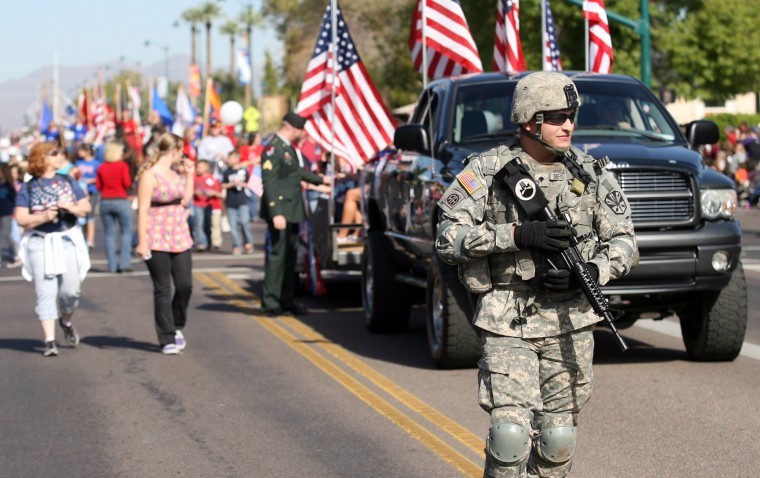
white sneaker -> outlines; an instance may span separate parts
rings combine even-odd
[[[161,352],[164,355],[176,355],[180,353],[180,350],[175,343],[171,343],[163,346]]]
[[[175,344],[178,350],[183,351],[186,347],[186,341],[183,334],[181,330],[176,330],[175,335]]]

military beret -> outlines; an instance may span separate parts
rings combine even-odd
[[[306,123],[306,119],[293,112],[289,112],[284,116],[283,121],[288,123],[294,127],[298,129],[304,129]]]

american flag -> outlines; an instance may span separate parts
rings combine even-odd
[[[354,168],[359,168],[376,152],[392,143],[395,123],[380,96],[363,64],[355,47],[340,9],[337,7],[337,52],[333,52],[332,35],[332,11],[328,4],[312,57],[308,65],[296,112],[307,119],[305,130],[324,150],[331,150],[334,129],[334,153],[350,162]],[[337,77],[333,78],[333,60],[337,59]],[[331,93],[335,87],[335,102],[333,107]]]
[[[549,0],[543,0],[544,4],[544,30],[542,35],[544,48],[543,61],[543,71],[562,71],[560,53],[557,40],[556,31]]]
[[[583,3],[584,17],[588,22],[589,34],[589,68],[591,72],[610,73],[613,60],[613,55],[611,39],[608,21],[605,8],[604,0],[585,0]]]
[[[105,143],[107,136],[111,134],[115,129],[114,116],[113,110],[111,108],[106,102],[105,96],[99,88],[97,98],[93,106],[93,123],[95,130],[95,137],[93,140],[93,145],[97,147]]]
[[[494,50],[494,70],[502,72],[518,72],[526,70],[526,65],[523,53],[520,36],[519,13],[519,0],[498,0],[498,10]]]
[[[261,166],[257,164],[251,170],[250,176],[248,181],[247,186],[256,196],[261,197],[263,194],[263,184]]]
[[[423,72],[422,8],[425,7],[425,28],[426,60],[428,64],[427,75],[433,79],[468,73],[478,73],[483,71],[476,44],[473,39],[463,12],[459,2],[455,0],[418,0],[413,16],[409,41],[409,46],[414,66],[418,71]]]

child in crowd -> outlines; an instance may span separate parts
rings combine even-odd
[[[214,250],[218,250],[222,244],[221,218],[222,214],[221,200],[222,194],[221,182],[213,176],[211,162],[204,160],[199,160],[196,165],[196,172],[194,183],[195,234],[196,250],[200,252],[206,251],[209,246],[209,234],[211,241],[211,246]]]
[[[223,172],[223,187],[226,191],[225,203],[229,220],[232,243],[232,255],[241,255],[241,243],[239,235],[238,226],[243,230],[243,246],[247,254],[253,252],[252,235],[250,226],[249,193],[246,187],[249,177],[247,168],[241,164],[239,152],[231,152],[227,158],[228,169]]]
[[[79,173],[78,178],[80,182],[86,186],[86,192],[89,196],[91,207],[91,212],[85,217],[85,234],[88,247],[92,248],[94,244],[95,230],[95,216],[99,211],[99,205],[100,193],[97,188],[96,184],[97,172],[102,162],[95,158],[93,149],[91,145],[85,143],[79,146],[77,153],[78,158],[75,165]]]

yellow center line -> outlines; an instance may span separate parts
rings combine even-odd
[[[399,385],[358,359],[344,348],[320,334],[312,328],[295,318],[283,316],[279,319],[305,338],[329,353],[402,403],[422,416],[432,424],[441,429],[469,448],[475,453],[484,458],[483,450],[484,446],[483,439],[468,430],[455,421],[409,392]],[[255,296],[238,285],[219,272],[210,274],[219,282],[224,284],[242,297],[249,297],[255,301]]]
[[[292,334],[271,318],[253,315],[252,319],[303,356],[372,408],[427,447],[442,459],[467,476],[482,476],[482,468],[437,437],[400,410],[375,393],[363,384],[313,349],[310,344]],[[194,274],[197,279],[209,287],[218,287],[218,281],[231,288],[233,292],[243,297],[253,297],[250,293],[220,274],[214,273],[212,278],[202,273]],[[243,299],[229,299],[230,303],[241,308],[246,308],[250,305]],[[223,288],[221,294],[229,295]]]

